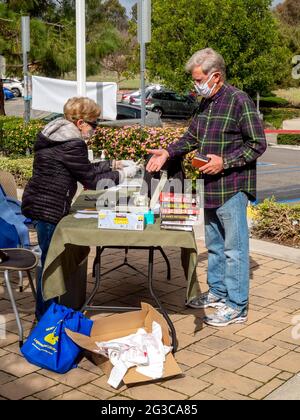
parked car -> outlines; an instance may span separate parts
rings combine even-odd
[[[128,104],[124,104],[119,102],[117,105],[117,119],[113,121],[105,120],[99,120],[99,125],[102,126],[120,127],[124,126],[140,124],[141,120],[141,108],[139,107]],[[158,114],[150,111],[146,109],[146,125],[154,127],[162,127],[162,122]],[[52,113],[41,119],[47,123],[57,118],[62,116],[62,114]]]
[[[15,98],[15,96],[13,92],[11,90],[6,88],[7,87],[3,87],[4,97],[5,100],[11,99]]]
[[[140,106],[137,106],[129,104],[117,103],[117,120],[113,121],[100,121],[99,124],[107,126],[120,127],[130,125],[135,125],[141,123],[141,110]],[[147,126],[158,127],[162,127],[163,125],[160,116],[156,113],[146,109],[146,116],[145,121]]]
[[[121,102],[125,103],[129,103],[133,105],[141,105],[141,92],[142,91],[138,90],[137,91],[126,93],[122,95],[122,99]],[[153,84],[146,86],[145,90],[146,96],[153,90],[157,90],[158,91],[165,88],[162,85],[158,84]]]
[[[165,90],[160,91],[152,91],[147,95],[146,102],[146,109],[150,111],[158,113],[160,117],[164,116],[171,117],[190,117],[194,113],[197,108],[199,104],[197,100],[197,97],[191,94],[187,95],[180,95],[173,91]]]
[[[18,79],[8,78],[4,78],[3,81],[3,86],[11,90],[13,93],[15,97],[20,97],[24,95],[24,88],[22,82],[21,83]]]

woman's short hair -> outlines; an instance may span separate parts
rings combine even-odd
[[[205,74],[210,74],[217,71],[221,73],[223,79],[226,79],[226,65],[224,59],[221,55],[211,48],[207,48],[198,51],[190,58],[185,67],[187,72],[193,72],[194,68],[200,66]]]
[[[101,113],[101,109],[97,103],[91,99],[86,97],[72,97],[65,103],[63,111],[66,119],[73,122],[77,121],[81,119],[85,121],[96,121],[99,117]]]

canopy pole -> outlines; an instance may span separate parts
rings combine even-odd
[[[77,70],[77,92],[78,96],[86,96],[86,39],[85,16],[85,0],[76,0],[76,48]]]

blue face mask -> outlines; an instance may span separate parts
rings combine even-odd
[[[216,73],[213,73],[206,82],[200,84],[196,82],[195,83],[195,89],[198,94],[199,95],[205,98],[209,98],[212,94],[214,90],[217,85],[217,83],[216,83],[210,88],[208,85],[208,84],[214,75]]]

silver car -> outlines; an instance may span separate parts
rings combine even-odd
[[[138,90],[125,97],[124,100],[122,98],[122,102],[126,102],[132,105],[139,106],[141,106],[141,92],[142,91]],[[146,98],[148,94],[153,91],[160,91],[164,89],[164,88],[162,85],[158,84],[153,84],[146,86],[145,90]]]

